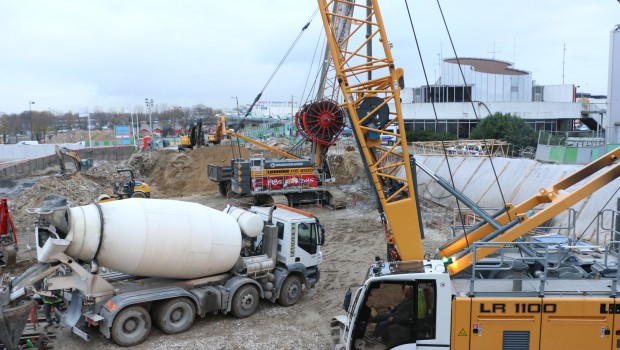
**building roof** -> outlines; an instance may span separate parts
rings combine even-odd
[[[443,61],[446,62],[456,64],[467,65],[471,67],[474,71],[478,72],[491,74],[512,75],[526,75],[530,72],[515,69],[510,67],[513,65],[509,62],[492,59],[474,58],[458,58],[458,62],[456,58],[450,58]]]

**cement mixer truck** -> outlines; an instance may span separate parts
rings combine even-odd
[[[185,332],[193,323],[196,316],[204,317],[208,314],[229,313],[239,318],[248,317],[256,311],[261,298],[290,307],[301,298],[303,287],[310,289],[319,281],[322,256],[320,248],[324,241],[324,230],[318,219],[309,213],[284,206],[240,208],[229,205],[223,212],[199,204],[180,201],[152,199],[131,199],[71,207],[60,197],[47,197],[42,208],[30,210],[40,216],[35,230],[38,265],[12,281],[12,298],[45,276],[49,290],[63,290],[68,307],[61,320],[83,339],[90,340],[83,327],[96,327],[116,344],[123,346],[134,346],[148,338],[152,323],[167,335]]]

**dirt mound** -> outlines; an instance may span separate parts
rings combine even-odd
[[[350,185],[355,184],[361,181],[365,181],[367,182],[361,157],[359,153],[354,149],[350,152],[347,148],[347,151],[340,155],[335,156],[330,162],[330,165],[335,176],[337,185]]]
[[[229,165],[233,155],[233,151],[230,146],[218,145],[186,151],[180,153],[173,150],[166,150],[135,155],[128,164],[141,173],[155,190],[154,197],[167,196],[177,197],[185,195],[218,193],[218,184],[208,179],[207,164]],[[249,155],[249,151],[241,147],[241,157],[246,159]],[[239,148],[235,147],[235,156],[239,157]]]

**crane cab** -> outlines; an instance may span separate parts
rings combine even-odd
[[[347,310],[347,315],[335,318],[332,322],[332,335],[339,334],[339,339],[333,339],[345,349],[360,349],[364,348],[379,349],[415,349],[417,345],[447,347],[450,343],[449,333],[438,325],[450,324],[452,291],[450,280],[441,261],[405,261],[384,263],[380,261],[370,267],[365,283],[350,297],[348,305],[343,305]],[[390,322],[386,321],[390,317],[394,319]]]

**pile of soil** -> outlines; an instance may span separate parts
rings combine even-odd
[[[367,183],[366,173],[363,170],[363,163],[359,154],[356,149],[352,148],[353,149],[347,149],[344,153],[333,157],[329,157],[330,166],[335,177],[335,181],[336,185],[352,185],[361,183]]]
[[[132,157],[129,162],[130,167],[135,169],[146,178],[153,191],[153,197],[160,198],[179,197],[187,195],[218,193],[218,184],[208,179],[208,164],[223,165],[229,165],[233,155],[233,151],[230,146],[220,145],[222,146],[212,146],[180,152],[173,150],[164,150],[139,154]],[[241,157],[246,159],[249,155],[249,150],[241,148]],[[239,148],[235,147],[235,156],[239,156]]]

